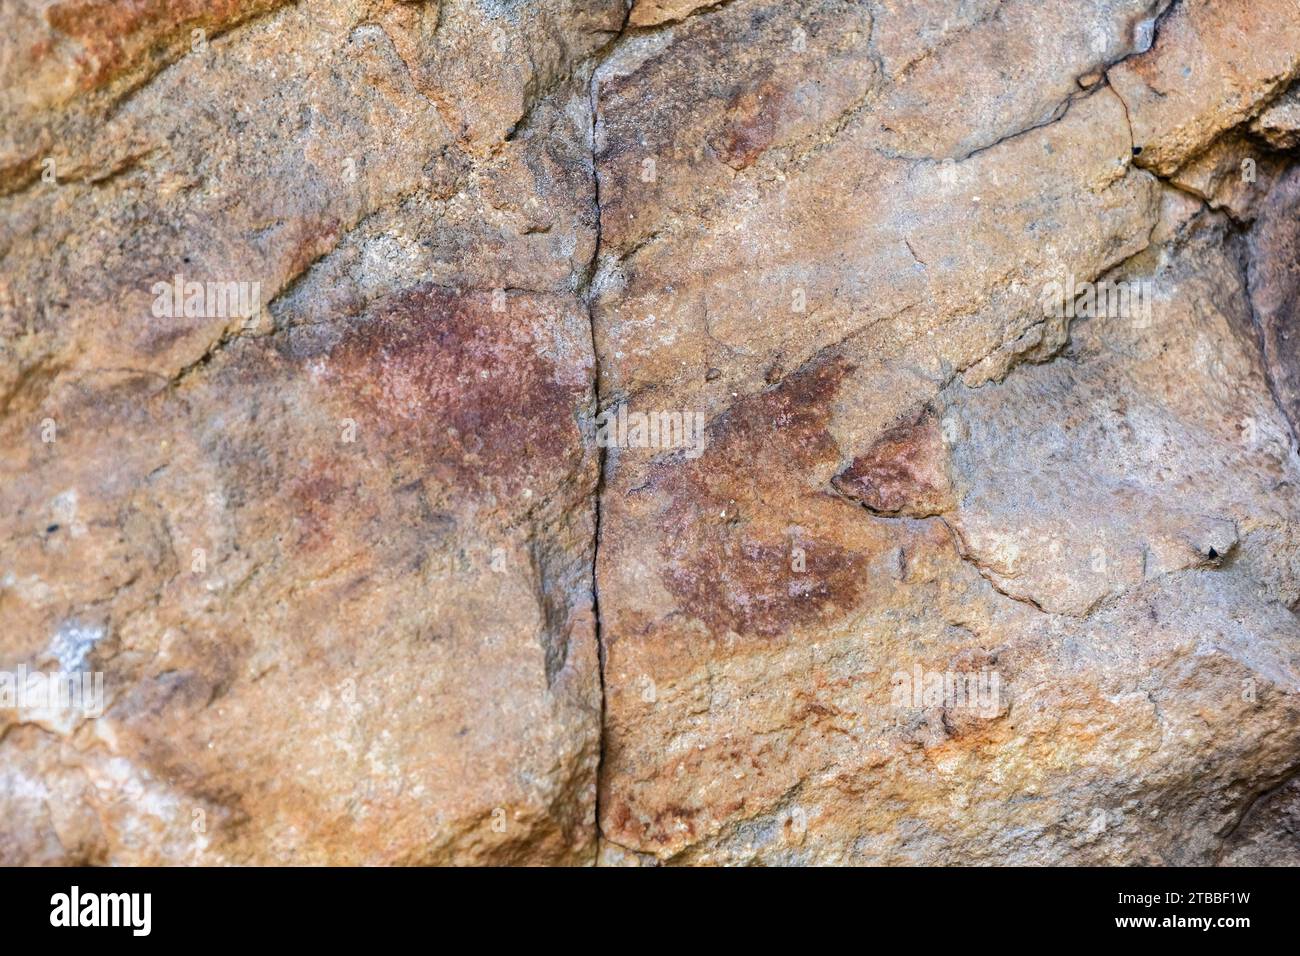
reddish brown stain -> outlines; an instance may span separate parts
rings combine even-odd
[[[528,488],[540,493],[579,461],[584,453],[575,410],[585,399],[590,384],[590,366],[585,356],[563,369],[539,353],[539,343],[556,320],[537,301],[527,297],[511,298],[503,311],[493,311],[491,292],[463,294],[425,285],[397,293],[376,306],[366,318],[351,327],[325,360],[325,375],[342,410],[351,410],[360,435],[377,434],[389,454],[412,457],[450,487],[515,495]]]
[[[722,132],[711,141],[723,162],[739,171],[751,165],[775,140],[786,93],[782,88],[769,81],[761,84],[755,89],[743,89],[731,97],[725,116],[725,126]]]
[[[635,817],[629,804],[620,800],[611,810],[606,820],[607,832],[626,844],[644,846],[663,846],[679,841],[693,842],[698,837],[699,827],[696,821],[703,810],[683,806],[679,804],[670,804],[657,811],[647,820]]]
[[[741,399],[710,428],[706,452],[696,464],[695,471],[703,475],[723,468],[722,476],[752,473],[759,482],[781,482],[780,472],[790,471],[794,473],[838,455],[838,449],[828,432],[832,403],[842,381],[854,368],[839,357],[820,360],[794,373],[772,388]]]
[[[733,535],[708,524],[708,510],[686,518],[694,523],[673,548],[671,558],[687,562],[681,566],[673,565],[663,571],[664,583],[685,611],[704,621],[714,634],[733,633],[771,638],[787,632],[793,627],[836,616],[854,605],[867,564],[859,556],[819,540],[811,549],[806,560],[806,570],[798,573],[791,568],[790,547],[765,545],[740,534]]]
[[[951,507],[951,486],[946,469],[946,452],[938,423],[932,415],[926,414],[913,423],[890,429],[874,442],[867,452],[855,458],[850,466],[834,478],[832,484],[841,493],[880,513],[924,517],[941,513]]]
[[[309,469],[292,480],[288,497],[296,535],[295,544],[299,550],[314,551],[328,547],[334,539],[334,514],[340,502],[350,497],[348,490],[335,474],[334,459],[317,456],[313,460]]]
[[[851,366],[833,358],[796,373],[771,389],[739,401],[709,429],[705,453],[689,464],[663,464],[652,479],[666,493],[661,578],[684,612],[706,624],[711,633],[772,638],[795,627],[836,616],[854,606],[867,583],[867,558],[824,538],[802,539],[804,570],[793,569],[792,543],[783,530],[804,505],[800,499],[810,494],[805,477],[812,466],[838,460],[839,451],[827,430],[834,395]]]

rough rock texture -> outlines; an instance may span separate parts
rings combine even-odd
[[[0,17],[0,672],[103,673],[104,713],[0,705],[0,863],[868,863],[1300,863],[1300,456],[1300,85],[1298,0],[816,0],[234,1],[20,0]],[[244,309],[186,283],[243,283]],[[604,427],[649,414],[654,430]]]
[[[96,34],[82,38],[42,3],[25,12],[61,39],[37,57],[41,70],[69,72],[91,62],[98,90],[144,57],[157,71],[80,138],[84,102],[42,112],[17,139],[29,146],[49,127],[57,182],[20,181],[4,204],[5,320],[0,626],[4,664],[39,666],[69,627],[89,634],[86,659],[105,674],[106,714],[70,725],[5,715],[0,859],[29,862],[583,862],[592,860],[601,703],[592,585],[598,452],[585,435],[594,403],[595,362],[581,281],[597,244],[587,84],[579,72],[624,20],[618,4],[555,2],[494,14],[472,6],[332,3],[283,6],[159,63],[161,37],[212,6],[161,2],[135,19],[93,18]],[[185,279],[260,282],[257,315],[155,317],[153,283]],[[23,69],[14,99],[29,104],[47,93],[42,72]],[[56,441],[41,441],[44,420],[56,424]]]

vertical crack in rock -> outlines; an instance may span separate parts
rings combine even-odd
[[[590,328],[593,359],[593,378],[594,416],[602,412],[602,389],[601,358],[595,327],[595,315],[592,301],[594,282],[602,250],[602,211],[597,151],[598,96],[597,81],[600,65],[627,31],[635,0],[625,0],[626,7],[623,21],[618,31],[593,58],[588,84],[592,194],[595,211],[595,240],[592,255],[583,280],[583,296]],[[591,550],[591,580],[594,626],[598,657],[598,673],[600,688],[599,754],[595,774],[594,843],[599,864],[601,803],[601,775],[604,769],[606,745],[606,659],[600,602],[598,568],[607,450],[597,444],[597,480],[594,496],[593,544]]]

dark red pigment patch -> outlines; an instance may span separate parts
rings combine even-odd
[[[653,812],[648,820],[635,815],[632,804],[623,799],[617,799],[609,811],[606,823],[607,831],[629,845],[642,846],[663,846],[684,838],[688,842],[693,842],[703,830],[699,818],[704,811],[700,808],[687,807],[677,803],[671,803]],[[699,761],[688,758],[694,772],[700,770]]]
[[[665,562],[660,576],[683,612],[705,623],[712,633],[772,638],[798,626],[840,615],[854,606],[867,584],[868,558],[821,536],[792,539],[787,532],[789,525],[825,526],[818,503],[824,492],[808,487],[807,476],[812,467],[839,460],[839,450],[827,431],[832,401],[850,365],[833,358],[792,375],[777,386],[741,400],[710,427],[705,452],[692,463],[659,465],[652,480],[669,499],[659,551]],[[803,548],[804,570],[794,570],[792,546]]]
[[[294,526],[294,547],[305,552],[327,549],[334,541],[338,516],[341,511],[356,519],[358,510],[358,497],[355,489],[346,483],[346,478],[337,456],[315,456],[309,468],[293,477],[288,483],[289,493],[287,497]]]
[[[439,287],[421,286],[398,293],[378,304],[367,318],[351,327],[326,359],[324,378],[336,387],[340,407],[353,407],[359,436],[378,432],[386,451],[395,456],[413,456],[427,473],[453,488],[517,495],[526,489],[545,494],[584,454],[575,410],[587,398],[591,370],[586,360],[563,369],[539,354],[536,341],[559,321],[535,299],[511,296],[504,311],[493,311],[491,293],[460,294]]]
[[[932,415],[926,414],[913,423],[890,429],[874,442],[867,452],[855,458],[851,465],[833,479],[832,484],[839,492],[876,512],[921,517],[939,514],[951,507],[951,486],[945,467],[946,453],[938,423]]]
[[[710,142],[723,162],[738,171],[749,167],[775,140],[787,91],[774,83],[765,80],[757,89],[743,89],[731,97],[725,116],[727,127]]]

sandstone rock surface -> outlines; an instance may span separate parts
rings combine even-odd
[[[1300,748],[1300,173],[1296,116],[1300,15],[1296,0],[874,0],[529,0],[525,2],[20,0],[0,18],[0,673],[102,674],[103,712],[0,703],[0,862],[12,864],[1299,864]]]

